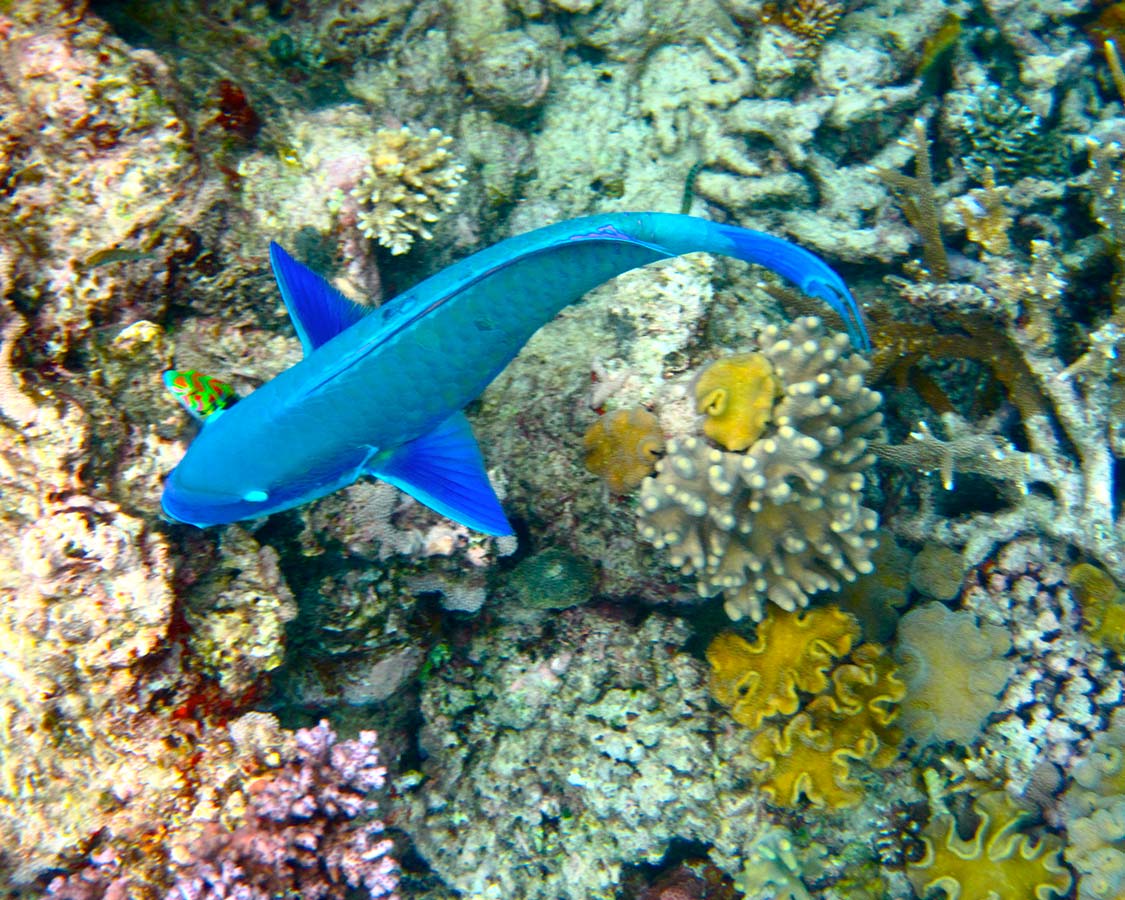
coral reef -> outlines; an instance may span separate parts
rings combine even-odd
[[[602,416],[590,426],[583,438],[586,469],[603,479],[611,492],[621,494],[630,492],[639,486],[646,477],[652,474],[654,467],[664,450],[664,439],[659,420],[644,407],[612,411]]]
[[[706,651],[712,670],[711,693],[741,723],[754,730],[769,720],[750,742],[751,752],[766,766],[754,776],[778,805],[797,806],[802,795],[816,806],[844,807],[856,804],[864,794],[850,767],[860,761],[874,768],[884,768],[895,759],[901,734],[893,724],[905,690],[894,665],[881,647],[866,643],[849,652],[859,629],[855,619],[832,606],[801,612],[772,611],[759,626],[759,638],[753,646],[732,633],[719,634]]]
[[[1080,601],[1061,549],[1042,539],[1028,537],[1004,545],[994,557],[968,574],[961,604],[986,622],[1005,628],[1011,636],[1013,672],[969,765],[978,776],[1001,780],[1010,793],[1024,795],[1045,778],[1055,780],[1087,752],[1090,743],[1122,696],[1125,680],[1120,659],[1108,657],[1089,632],[1080,615]]]
[[[907,864],[907,874],[919,895],[924,896],[931,888],[940,887],[950,896],[1002,900],[1045,900],[1066,895],[1073,879],[1060,860],[1060,839],[1054,835],[1029,836],[1023,830],[1029,817],[1028,810],[1017,805],[1003,791],[991,791],[977,797],[973,807],[977,820],[967,839],[962,837],[953,813],[940,811],[925,830],[926,855],[920,862]]]
[[[398,868],[390,853],[392,842],[384,837],[384,824],[374,817],[380,805],[368,795],[384,785],[385,770],[380,764],[375,732],[361,732],[357,739],[340,742],[326,720],[314,727],[295,732],[292,753],[265,774],[246,784],[244,823],[231,831],[218,824],[208,827],[190,850],[190,858],[177,860],[175,881],[165,900],[217,900],[233,896],[259,900],[290,894],[317,900],[351,897],[350,889],[362,887],[372,899],[397,897]]]
[[[298,613],[293,596],[279,571],[277,552],[271,548],[261,546],[241,528],[233,526],[224,531],[219,546],[219,557],[215,564],[192,588],[185,600],[183,615],[189,632],[187,646],[198,656],[194,662],[198,670],[215,678],[223,689],[232,696],[243,695],[260,681],[263,674],[281,665],[285,650],[284,627]]]
[[[381,129],[372,136],[369,157],[358,182],[350,193],[357,206],[357,226],[363,234],[389,249],[392,254],[402,254],[410,249],[416,238],[431,239],[430,225],[455,206],[464,181],[462,165],[455,160],[449,150],[453,139],[434,128],[419,136],[405,126],[397,130]]]
[[[807,316],[782,329],[770,325],[761,335],[761,356],[768,360],[780,389],[766,430],[743,454],[717,450],[696,438],[671,441],[654,477],[645,481],[640,492],[639,530],[644,539],[668,551],[669,560],[685,574],[694,574],[701,597],[723,592],[725,609],[732,618],[762,618],[764,600],[789,610],[807,605],[811,593],[832,589],[869,571],[876,514],[860,504],[865,481],[864,471],[875,461],[867,446],[881,435],[880,395],[864,386],[865,359],[848,353],[845,335],[826,336],[818,319]]]
[[[986,718],[995,708],[997,700],[1014,671],[1015,663],[1005,657],[1011,647],[1011,639],[1003,627],[987,623],[979,623],[973,613],[966,610],[954,612],[936,601],[914,608],[900,619],[897,655],[902,662],[903,679],[907,686],[907,694],[902,706],[901,724],[906,734],[923,743],[932,740],[955,740],[968,744],[980,731]]]
[[[723,803],[738,796],[739,766],[720,765],[709,740],[712,727],[703,664],[677,649],[689,633],[684,623],[653,614],[638,625],[582,607],[561,612],[548,623],[521,623],[477,633],[455,658],[432,673],[422,693],[424,769],[430,780],[395,820],[411,834],[419,851],[451,887],[470,896],[518,896],[534,900],[549,898],[613,898],[625,864],[660,861],[674,837],[713,843],[731,864],[756,826],[753,816],[723,814]]]

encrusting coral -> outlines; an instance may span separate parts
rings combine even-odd
[[[598,418],[584,434],[585,468],[603,479],[611,492],[619,494],[627,493],[639,486],[646,477],[652,474],[654,467],[664,450],[664,438],[659,421],[652,413],[642,407],[612,411]]]
[[[1065,895],[1071,886],[1071,876],[1060,860],[1061,839],[1051,833],[1034,838],[1023,831],[1030,817],[1029,811],[1019,806],[1004,791],[990,791],[977,798],[974,804],[976,823],[968,839],[962,838],[957,821],[952,813],[944,811],[934,816],[926,830],[924,839],[926,854],[922,860],[907,865],[907,876],[920,896],[927,896],[930,889],[941,888],[950,896],[966,900],[1044,900]]]
[[[708,648],[707,657],[712,667],[711,691],[715,699],[729,709],[733,718],[753,730],[766,723],[750,741],[750,751],[766,766],[755,775],[765,792],[781,805],[798,806],[802,795],[816,806],[847,807],[860,801],[864,791],[850,768],[856,762],[883,769],[895,759],[902,733],[893,724],[905,691],[894,664],[879,645],[867,643],[851,649],[860,629],[855,619],[832,605],[804,612],[772,611],[758,627],[758,639],[753,645],[732,633],[719,634]]]
[[[863,385],[867,363],[859,354],[849,353],[846,335],[827,335],[816,317],[802,317],[782,329],[771,325],[762,332],[760,355],[769,363],[779,388],[765,431],[742,453],[719,450],[694,437],[671,441],[655,475],[642,484],[638,524],[642,537],[658,548],[668,548],[669,561],[685,574],[694,574],[701,597],[724,593],[726,611],[733,620],[746,615],[760,621],[766,599],[787,611],[806,605],[814,592],[838,589],[841,583],[871,571],[870,555],[875,545],[876,513],[860,505],[866,472],[875,459],[867,447],[881,436],[880,395]]]

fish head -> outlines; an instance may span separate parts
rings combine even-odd
[[[270,434],[270,441],[258,436],[242,414],[251,405],[249,397],[218,420],[205,426],[166,481],[162,498],[163,514],[175,521],[203,527],[267,516],[299,505],[339,489],[356,480],[372,450],[368,447],[336,448],[324,453],[317,432],[291,433],[285,427]]]

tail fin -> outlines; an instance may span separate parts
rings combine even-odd
[[[631,238],[673,255],[696,251],[704,251],[732,257],[768,268],[788,280],[808,295],[825,301],[841,316],[853,345],[858,349],[866,351],[872,348],[858,305],[842,279],[818,256],[789,241],[765,233],[730,225],[724,225],[691,216],[662,213],[640,213],[621,217],[621,232]]]

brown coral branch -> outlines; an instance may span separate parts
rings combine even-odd
[[[894,169],[880,169],[876,174],[890,187],[907,219],[923,239],[923,262],[933,281],[946,282],[949,276],[948,260],[941,233],[940,215],[932,173],[929,144],[925,120],[916,117],[913,124],[912,138],[909,143],[914,151],[914,176],[909,176]]]

